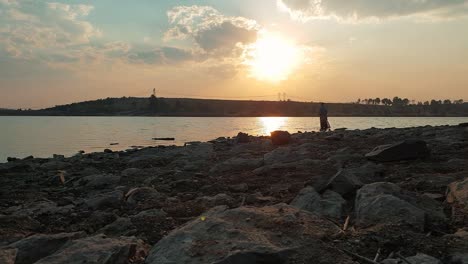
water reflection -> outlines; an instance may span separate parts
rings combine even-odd
[[[276,130],[278,130],[284,126],[287,121],[288,118],[286,117],[260,117],[261,124],[263,128],[263,134],[268,135],[272,132]]]

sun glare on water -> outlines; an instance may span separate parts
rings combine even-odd
[[[280,35],[267,32],[262,32],[256,42],[249,46],[246,60],[246,64],[249,65],[252,77],[262,80],[276,82],[286,80],[299,64],[300,56],[300,48],[291,41],[285,38]]]

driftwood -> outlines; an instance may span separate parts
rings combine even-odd
[[[151,138],[154,140],[169,141],[173,141],[176,139],[174,138]]]

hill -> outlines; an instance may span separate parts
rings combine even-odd
[[[240,116],[316,116],[319,108],[319,103],[309,102],[283,101],[261,101],[196,99],[184,98],[159,98],[153,97],[147,98],[123,97],[121,98],[109,98],[57,106],[39,110],[0,110],[0,115],[76,116],[231,116],[235,117]],[[330,116],[468,116],[468,104],[445,104],[423,105],[378,105],[347,103],[328,103],[328,107]]]

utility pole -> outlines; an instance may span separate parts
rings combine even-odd
[[[281,101],[281,93],[279,91],[278,96],[278,101]]]
[[[286,93],[283,92],[283,101],[286,101]]]

